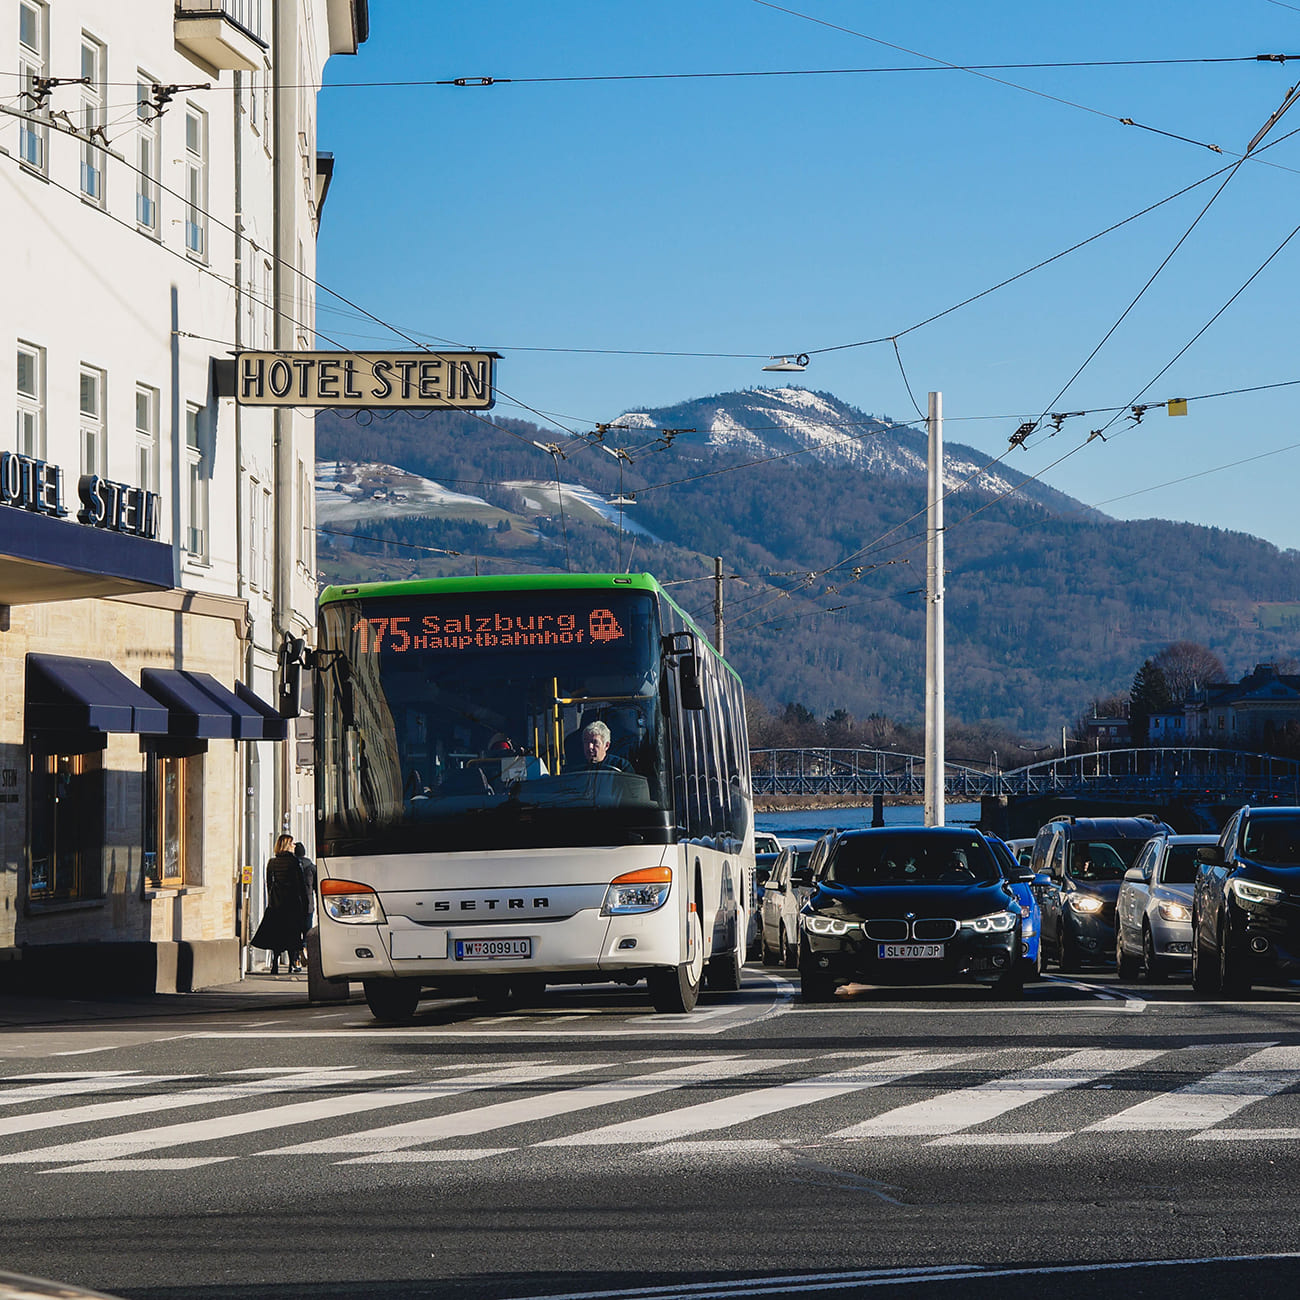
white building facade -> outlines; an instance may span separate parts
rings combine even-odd
[[[276,717],[278,647],[314,626],[313,432],[309,412],[238,408],[226,373],[235,350],[312,346],[316,233],[332,160],[316,156],[316,91],[330,55],[356,53],[369,31],[364,0],[0,0],[0,142],[0,224],[9,234],[0,305],[0,404],[13,411],[0,426],[0,982],[38,991],[82,984],[182,990],[237,979],[242,868],[250,866],[254,920],[262,893],[262,866],[281,830],[310,845],[314,818],[310,773],[299,761],[295,724]]]

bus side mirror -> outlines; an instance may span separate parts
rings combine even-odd
[[[285,633],[278,652],[279,668],[278,705],[281,718],[297,718],[301,712],[301,696],[302,672],[305,656],[305,645],[302,639]]]
[[[693,653],[681,657],[678,662],[679,697],[683,709],[695,711],[703,710],[705,705],[700,677],[698,656]]]

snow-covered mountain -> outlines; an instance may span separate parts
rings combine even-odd
[[[869,415],[827,393],[795,387],[766,388],[760,387],[685,402],[672,406],[622,413],[613,423],[607,441],[626,430],[634,437],[660,430],[685,430],[673,435],[674,445],[743,452],[755,456],[801,453],[824,462],[844,461],[873,476],[924,481],[927,471],[927,441],[924,427]],[[1097,517],[1094,510],[1054,489],[1030,480],[1005,461],[990,464],[991,456],[945,438],[944,483],[952,491],[970,479],[972,487],[995,495],[1019,489],[1020,498],[1037,502],[1053,513]]]

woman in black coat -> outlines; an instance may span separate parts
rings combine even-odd
[[[308,905],[303,875],[294,851],[294,841],[292,835],[282,834],[275,840],[275,853],[266,866],[267,906],[258,928],[251,941],[253,946],[267,950],[272,954],[271,974],[278,974],[280,953],[285,953],[287,969],[291,972],[299,969],[298,958],[302,950],[308,919]]]

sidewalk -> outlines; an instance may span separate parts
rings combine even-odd
[[[319,1006],[340,1006],[364,1002],[359,985],[352,984],[347,1002],[312,1003],[308,999],[307,974],[275,975],[258,971],[249,973],[242,981],[188,993],[133,994],[107,995],[99,999],[14,996],[0,996],[0,1032],[7,1028],[31,1028],[79,1023],[141,1022],[207,1014],[228,1014],[249,1011],[286,1010]]]

